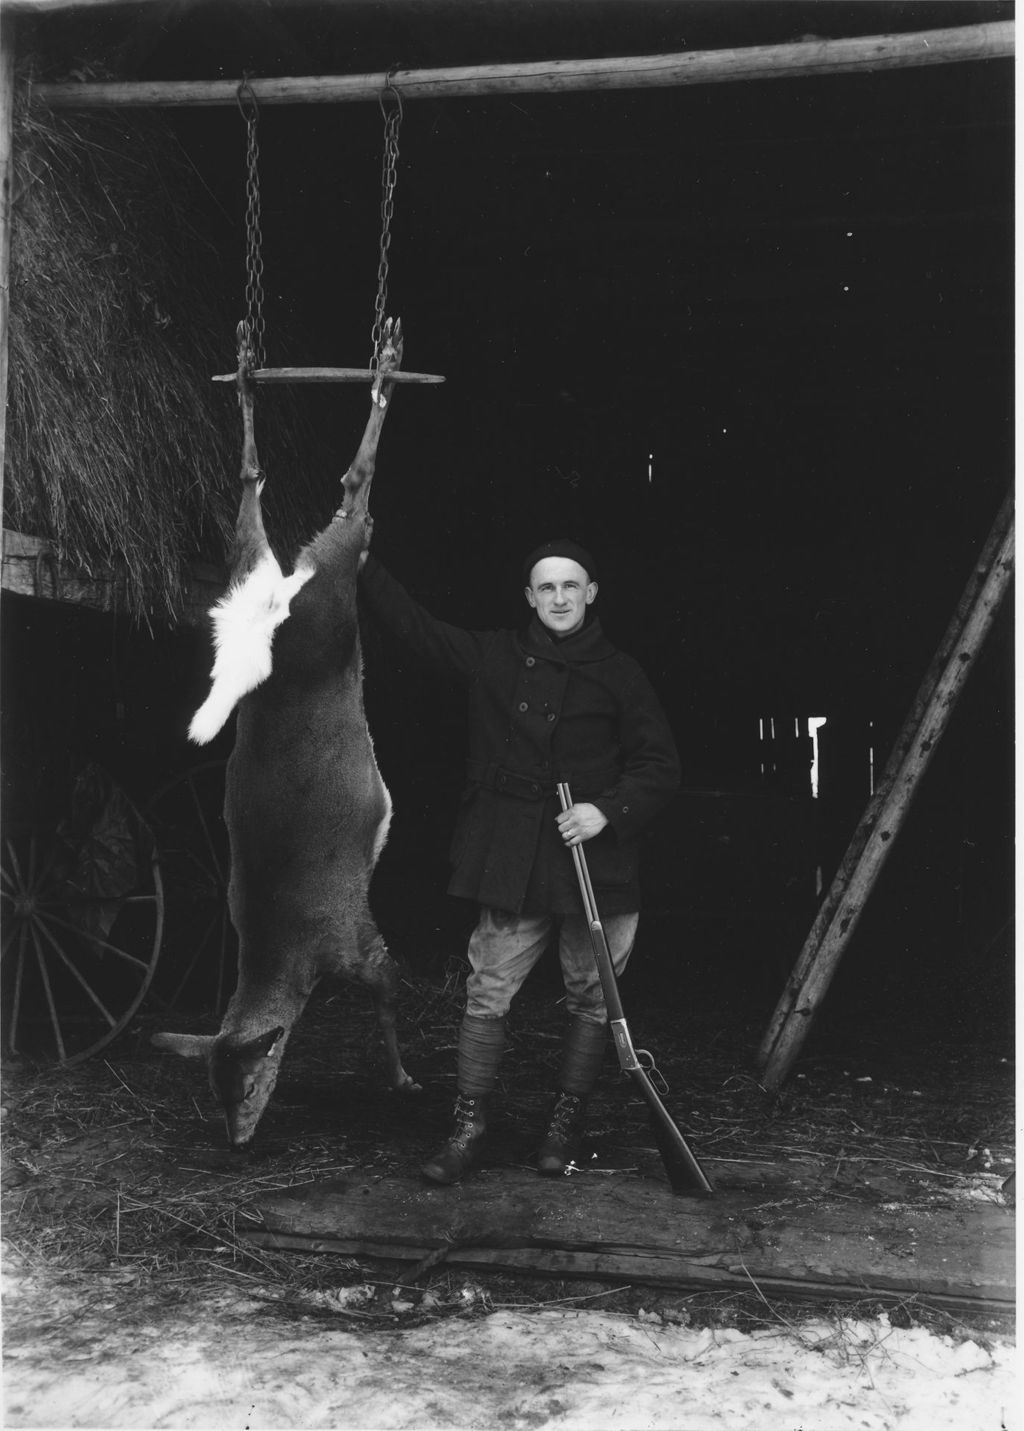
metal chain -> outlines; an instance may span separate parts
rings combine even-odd
[[[246,76],[238,87],[238,104],[247,125],[246,289],[246,325],[253,368],[265,367],[265,337],[261,212],[259,180],[258,109],[255,95]]]
[[[381,234],[377,292],[374,321],[371,333],[371,352],[370,367],[375,373],[379,364],[386,310],[393,201],[399,152],[398,137],[403,112],[400,94],[388,78],[379,102],[385,122],[384,148],[382,166]],[[392,102],[390,108],[385,101],[390,96]]]

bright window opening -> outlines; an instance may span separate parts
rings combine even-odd
[[[827,717],[809,717],[808,722],[808,730],[812,743],[811,782],[811,788],[812,798],[818,798],[819,792],[819,771],[820,773],[818,731],[827,722]]]

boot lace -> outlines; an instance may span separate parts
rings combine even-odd
[[[567,1140],[573,1135],[583,1102],[577,1095],[561,1094],[557,1100],[552,1115],[548,1133],[548,1139],[563,1142]]]
[[[478,1105],[476,1100],[459,1095],[456,1100],[455,1111],[455,1124],[449,1140],[450,1145],[463,1151],[476,1133],[476,1118]]]

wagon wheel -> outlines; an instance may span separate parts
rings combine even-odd
[[[162,941],[164,906],[160,865],[150,833],[136,815],[133,828],[121,827],[122,843],[133,847],[111,878],[110,865],[96,878],[96,861],[69,843],[66,833],[26,833],[5,839],[0,870],[0,902],[3,916],[4,1040],[8,1053],[72,1066],[107,1046],[128,1025],[151,985]]]
[[[164,954],[156,990],[169,1005],[183,1004],[193,1009],[212,1006],[216,1013],[222,1012],[233,986],[237,957],[237,941],[228,911],[227,890],[230,861],[227,832],[223,817],[225,761],[214,761],[197,765],[167,781],[151,798],[145,810],[159,847],[167,895],[167,913]]]

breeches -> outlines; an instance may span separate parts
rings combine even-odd
[[[583,914],[524,916],[481,906],[479,921],[470,939],[467,951],[471,969],[467,984],[467,1015],[483,1018],[503,1018],[526,977],[546,949],[554,929],[558,926],[558,946],[568,1014],[597,1023],[607,1023],[607,1013],[593,951],[589,926]],[[639,916],[635,912],[610,916],[602,920],[616,975],[621,974],[633,949]]]

